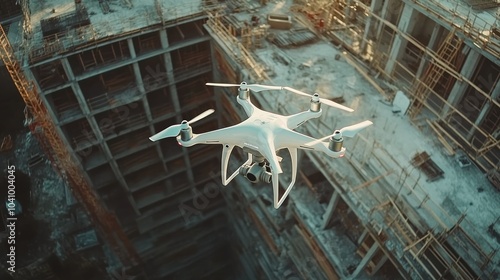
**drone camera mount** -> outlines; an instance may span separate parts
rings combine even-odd
[[[310,106],[310,111],[315,112],[319,112],[321,108],[321,104],[320,100],[319,95],[320,94],[316,93],[311,97]]]
[[[343,139],[342,134],[340,130],[336,130],[329,140],[329,149],[335,152],[339,152],[342,150],[343,144]]]
[[[242,175],[247,178],[250,182],[254,183],[263,182],[267,183],[271,183],[272,174],[268,171],[266,165],[262,165],[257,162],[255,162],[251,164],[246,164],[241,167],[239,171],[241,175]]]

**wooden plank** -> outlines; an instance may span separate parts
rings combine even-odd
[[[393,172],[395,170],[390,170],[385,173],[367,181],[355,187],[350,190],[351,192],[355,192],[361,189],[362,189],[366,188],[370,186],[374,183],[387,176]]]

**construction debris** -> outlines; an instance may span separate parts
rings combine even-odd
[[[427,181],[431,182],[439,179],[443,177],[444,175],[444,171],[439,168],[436,163],[432,160],[425,150],[424,152],[417,153],[412,157],[411,161],[412,165],[419,168],[425,173],[428,178]]]
[[[299,29],[301,30],[296,30],[288,32],[282,32],[275,34],[273,33],[268,36],[268,40],[277,46],[281,48],[288,48],[297,47],[312,43],[318,40],[318,38],[316,34],[307,29]]]

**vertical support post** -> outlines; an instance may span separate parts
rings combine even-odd
[[[434,27],[432,32],[431,37],[427,46],[427,49],[434,50],[438,41],[439,35],[442,33],[443,29],[440,25],[436,23]],[[425,54],[424,56],[420,62],[419,67],[415,76],[416,79],[419,79],[426,68],[429,64],[429,61],[425,59]]]
[[[374,16],[373,18],[372,13],[374,13],[381,8],[383,0],[372,0],[370,8],[370,10],[368,13],[369,15],[366,23],[364,32],[363,37],[360,48],[362,53],[366,52],[367,42],[368,40],[373,38],[373,32],[371,32],[373,29],[373,25],[375,21]]]
[[[358,265],[355,271],[351,274],[351,278],[355,278],[368,264],[379,248],[379,244],[376,242],[375,241],[366,254]]]
[[[483,121],[490,111],[492,106],[492,102],[490,101],[485,101],[485,103],[478,116],[475,121],[475,126],[480,126]],[[500,83],[497,81],[498,82],[494,85],[483,85],[486,86],[491,86],[495,87],[491,90],[491,99],[493,100],[497,100],[500,96]],[[473,126],[470,132],[469,131],[468,139],[471,139],[475,132],[476,132],[476,128]],[[484,83],[487,83],[490,82],[485,79]],[[478,100],[478,102],[482,102],[480,101]],[[490,81],[493,82],[495,81]]]
[[[179,101],[174,72],[173,66],[171,58],[170,52],[164,52],[163,57],[169,86],[168,87],[170,93],[170,97],[172,102],[174,106],[175,111],[178,113],[176,117],[177,122],[181,123],[182,119],[181,114],[181,106]],[[163,49],[167,49],[169,45],[166,30],[162,30],[160,33],[160,37],[161,45]],[[194,183],[194,175],[192,169],[188,168],[186,170],[190,183]],[[189,157],[186,151],[183,155],[184,161],[190,166],[191,166]]]
[[[465,49],[469,49],[469,52],[462,68],[459,74],[469,80],[473,75],[481,57],[481,55],[476,51],[467,46],[466,45]],[[469,84],[458,79],[453,86],[447,101],[452,107],[456,107],[462,99]],[[441,112],[441,116],[443,117],[449,114],[451,107],[446,104]]]
[[[390,77],[394,70],[396,63],[402,56],[408,42],[398,33],[395,38],[391,49],[388,61],[385,67],[385,71]],[[407,4],[403,4],[404,6],[400,19],[398,26],[398,29],[403,33],[410,34],[417,22],[418,12],[414,8]]]
[[[334,191],[331,198],[326,210],[325,214],[323,216],[323,222],[322,229],[326,229],[334,213],[340,199],[340,196],[338,191],[334,190]]]

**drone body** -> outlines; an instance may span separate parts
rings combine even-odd
[[[239,86],[237,101],[244,109],[249,118],[239,124],[200,134],[193,134],[190,124],[205,117],[214,112],[213,110],[207,110],[189,122],[185,121],[178,125],[174,125],[150,137],[151,142],[168,137],[176,137],[179,144],[185,147],[189,147],[198,144],[223,144],[221,167],[222,184],[225,186],[240,173],[253,183],[262,182],[273,183],[273,192],[274,208],[279,208],[288,195],[294,184],[297,172],[297,149],[301,149],[322,152],[331,157],[335,158],[342,157],[345,153],[345,149],[342,145],[343,139],[342,135],[351,137],[359,131],[372,123],[367,121],[335,131],[333,135],[320,139],[316,139],[293,130],[309,119],[321,117],[321,103],[349,111],[353,110],[325,99],[320,99],[317,93],[312,96],[309,110],[288,116],[271,113],[260,109],[251,103],[249,96],[249,90],[257,91],[268,90],[280,90],[284,89],[302,95],[311,95],[286,87],[255,85],[248,85],[244,82],[239,85],[229,84],[217,84],[207,83],[207,85],[218,86]],[[275,152],[285,148],[289,150],[292,167],[292,179],[283,196],[279,198],[279,185],[278,176],[282,171],[279,158]],[[235,146],[243,149],[248,155],[248,160],[227,178],[227,172],[228,164],[231,153]],[[322,142],[329,139],[329,144]]]

